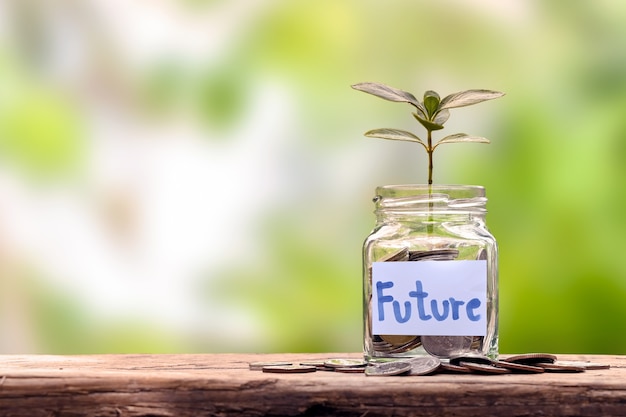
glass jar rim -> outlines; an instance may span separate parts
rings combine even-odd
[[[399,185],[384,185],[376,188],[376,196],[373,201],[376,205],[376,212],[392,212],[423,211],[427,209],[429,212],[442,210],[446,212],[484,213],[487,200],[484,187],[473,185],[438,185],[418,184],[401,184]]]
[[[482,186],[476,185],[450,184],[393,184],[389,185],[383,185],[376,187],[377,194],[381,192],[385,194],[398,192],[405,193],[421,193],[429,191],[434,192],[432,191],[440,192],[444,191],[461,192],[459,193],[468,192],[476,192],[477,196],[484,195],[486,189]]]

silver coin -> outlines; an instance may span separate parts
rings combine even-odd
[[[453,260],[457,258],[460,252],[456,249],[437,249],[439,250],[421,251],[408,251],[408,260],[411,261],[438,260]]]
[[[268,366],[290,366],[294,364],[292,362],[278,361],[274,361],[272,362],[255,362],[249,363],[249,366],[250,370],[261,370],[265,367]]]
[[[547,372],[566,372],[571,373],[580,372],[584,372],[585,368],[581,366],[571,364],[563,363],[560,361],[556,361],[552,363],[538,363],[535,365],[541,367]]]
[[[325,360],[311,360],[307,361],[303,361],[299,363],[299,365],[304,366],[315,366],[317,370],[332,370],[325,366]]]
[[[610,369],[610,364],[597,363],[585,361],[573,361],[559,360],[554,363],[561,365],[579,367],[583,368],[587,370],[595,370]]]
[[[441,363],[439,359],[432,356],[425,356],[413,358],[407,361],[411,364],[411,369],[408,374],[414,376],[421,375],[427,375],[433,373],[440,367]]]
[[[316,372],[316,366],[291,365],[289,366],[266,366],[262,368],[262,372],[269,373],[303,373]]]
[[[422,336],[421,341],[423,348],[431,355],[441,358],[448,358],[465,354],[470,350],[472,344],[473,338],[472,336]]]
[[[368,376],[388,376],[401,375],[409,372],[412,368],[411,362],[403,361],[397,361],[393,362],[388,362],[377,364],[372,365],[368,365],[365,369],[365,374]]]
[[[484,339],[484,337],[482,336],[474,336],[473,339],[471,347],[471,350],[475,351],[479,351],[482,350],[482,346]]]
[[[334,359],[329,359],[324,362],[324,366],[331,368],[336,368],[357,367],[364,367],[368,364],[366,362],[360,359],[340,358]]]
[[[421,340],[419,336],[405,336],[375,335],[374,334],[372,343],[375,350],[380,352],[393,353],[403,353],[415,349],[421,345]]]

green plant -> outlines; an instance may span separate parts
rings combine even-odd
[[[414,117],[427,131],[426,142],[414,134],[404,130],[388,128],[373,129],[365,133],[365,136],[393,140],[399,140],[419,143],[424,147],[428,155],[428,185],[432,184],[433,166],[433,152],[440,144],[465,142],[484,143],[489,143],[488,139],[463,133],[458,133],[446,136],[433,144],[432,131],[444,129],[444,123],[449,119],[449,109],[467,106],[503,96],[501,92],[489,90],[468,90],[448,95],[442,99],[435,91],[427,90],[421,103],[413,94],[383,84],[367,82],[352,85],[353,88],[393,102],[406,102],[415,107],[416,111],[412,113]]]

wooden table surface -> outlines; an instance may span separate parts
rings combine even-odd
[[[0,416],[153,416],[375,416],[382,415],[405,416],[588,416],[626,416],[626,356],[590,355],[558,355],[558,360],[582,360],[611,364],[611,369],[587,371],[583,373],[559,373],[488,375],[439,374],[427,376],[370,377],[363,375],[320,371],[303,374],[273,374],[249,369],[249,362],[286,360],[293,362],[334,358],[361,358],[360,354],[335,353],[331,354],[217,354],[56,356],[42,355],[0,355]]]

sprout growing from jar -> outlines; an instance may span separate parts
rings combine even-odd
[[[419,102],[413,94],[383,84],[367,82],[351,85],[355,89],[394,102],[405,102],[411,104],[416,110],[411,114],[427,131],[426,141],[412,133],[404,130],[389,128],[374,129],[366,132],[364,136],[393,140],[416,142],[423,146],[428,155],[428,184],[433,185],[433,152],[439,145],[449,143],[489,143],[489,140],[483,137],[460,133],[451,134],[442,138],[433,144],[432,131],[444,129],[444,124],[449,118],[449,109],[466,106],[501,97],[505,94],[497,91],[477,89],[463,91],[449,95],[441,99],[435,91],[429,90],[424,93],[423,102]]]

